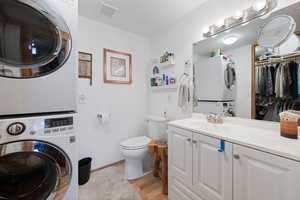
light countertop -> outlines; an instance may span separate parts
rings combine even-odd
[[[207,123],[206,116],[199,114],[194,114],[192,118],[168,122],[168,127],[174,127],[183,129],[209,136],[224,140],[232,143],[241,145],[249,147],[284,157],[295,160],[300,162],[300,139],[297,140],[285,138],[280,136],[280,127],[279,123],[245,119],[237,118],[229,118],[231,117],[224,118],[224,124],[217,124]]]

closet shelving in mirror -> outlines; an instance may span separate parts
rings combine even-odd
[[[283,62],[287,62],[300,60],[300,54],[295,54],[297,55],[293,55],[280,58],[273,59],[258,61],[254,64],[257,66],[261,66],[271,64],[275,64]]]

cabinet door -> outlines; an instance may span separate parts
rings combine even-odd
[[[191,191],[191,190],[187,188],[179,181],[174,177],[173,176],[170,180],[169,191],[169,199],[172,200],[204,200],[202,199]]]
[[[234,200],[241,200],[295,200],[300,198],[300,163],[292,160],[287,159],[267,153],[237,145],[234,145],[234,194]]]
[[[206,136],[198,134],[194,134],[193,143],[193,191],[197,194],[204,199],[209,200],[232,200],[232,144],[224,141],[224,152],[218,152],[221,148],[221,140]]]
[[[168,147],[169,159],[169,177],[174,177],[183,184],[187,187],[191,186],[192,182],[192,141],[191,143],[192,137],[192,132],[187,131],[179,129],[172,129],[168,131],[169,133]]]

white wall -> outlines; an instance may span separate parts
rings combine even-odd
[[[251,53],[251,45],[247,45],[242,47],[236,48],[226,52],[231,55],[236,63],[235,67],[236,71],[237,78],[236,91],[236,116],[238,117],[251,119],[251,70],[252,66]]]
[[[203,27],[216,23],[220,19],[233,15],[236,10],[247,8],[256,0],[209,0],[198,9],[186,16],[175,24],[166,28],[166,29],[159,32],[151,38],[151,58],[158,58],[163,52],[167,50],[175,53],[176,59],[176,65],[174,69],[170,69],[170,71],[175,71],[179,77],[183,72],[184,60],[192,58],[192,44],[203,39],[202,34]],[[152,92],[150,96],[150,109],[152,113],[161,113],[165,110],[168,111],[169,116],[171,119],[183,117],[176,105],[177,99],[176,93],[162,93]],[[299,0],[279,0],[278,7],[275,9],[279,9],[294,3],[299,2]]]
[[[90,87],[89,80],[79,79],[79,95],[85,95],[85,99],[84,104],[79,104],[79,146],[80,158],[88,156],[93,157],[93,169],[107,165],[122,159],[119,148],[120,142],[129,137],[146,134],[146,123],[145,118],[147,114],[148,97],[147,92],[146,71],[147,63],[149,60],[149,44],[148,40],[141,37],[98,22],[92,21],[86,18],[79,17],[79,51],[87,52],[93,54],[93,85]],[[111,49],[131,53],[133,60],[133,83],[129,85],[113,84],[108,84],[103,82],[102,64],[103,60],[103,48]],[[102,112],[107,113],[111,113],[111,122],[105,125],[101,125],[95,116]]]

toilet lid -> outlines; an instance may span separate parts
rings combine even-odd
[[[129,138],[131,139],[126,140],[123,142],[122,142],[120,146],[123,148],[128,149],[132,149],[132,150],[136,149],[140,149],[145,147],[150,143],[151,139],[145,136],[140,136],[142,137]]]

